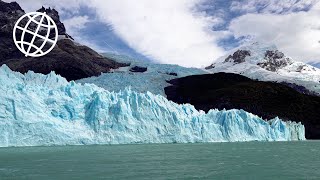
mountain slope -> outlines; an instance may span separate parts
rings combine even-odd
[[[13,146],[69,145],[90,144],[117,144],[140,143],[170,143],[209,142],[242,141],[275,141],[304,140],[304,126],[299,123],[289,122],[283,122],[278,117],[267,122],[256,116],[241,110],[233,110],[225,111],[211,110],[207,113],[196,110],[192,105],[178,105],[161,96],[148,93],[139,93],[126,89],[117,93],[108,91],[91,84],[83,85],[72,82],[68,82],[63,78],[53,73],[47,75],[37,74],[30,72],[24,75],[10,70],[7,66],[1,66],[0,71],[0,108],[0,147]]]
[[[199,110],[203,110],[207,111],[214,108],[223,109],[242,109],[246,111],[257,115],[265,119],[271,119],[277,117],[277,116],[285,120],[292,120],[302,122],[306,128],[306,137],[309,139],[320,139],[320,97],[316,96],[306,95],[298,92],[286,85],[270,82],[255,81],[241,75],[226,73],[218,73],[216,74],[201,75],[189,76],[168,81],[173,85],[165,88],[165,91],[168,99],[180,104],[189,103],[193,105]]]
[[[231,52],[231,54],[220,58],[213,64],[206,68],[206,69],[212,73],[225,72],[230,73],[234,73],[238,74],[243,75],[252,79],[257,79],[263,81],[269,81],[282,83],[289,84],[297,86],[297,90],[301,89],[300,86],[302,86],[318,95],[320,94],[320,69],[304,63],[302,62],[295,61],[289,57],[286,56],[281,52],[274,46],[266,45],[258,43],[253,44],[248,46],[244,46],[238,49]],[[307,91],[304,93],[308,93]]]
[[[0,65],[4,64],[8,65],[11,69],[24,73],[30,70],[39,73],[47,74],[54,71],[69,80],[75,80],[93,76],[97,76],[104,72],[108,72],[112,69],[117,69],[128,64],[119,63],[104,57],[88,47],[78,44],[67,34],[63,23],[61,23],[59,15],[57,11],[53,9],[48,9],[42,8],[37,11],[45,12],[54,19],[58,27],[60,40],[58,42],[55,48],[47,55],[39,58],[25,57],[16,47],[13,41],[12,35],[14,24],[24,13],[20,6],[16,2],[7,3],[0,0],[0,54]]]

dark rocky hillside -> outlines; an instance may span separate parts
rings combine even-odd
[[[240,75],[225,73],[216,73],[218,74],[198,75],[175,79],[168,82],[173,85],[165,88],[165,92],[169,100],[171,100],[177,103],[189,103],[194,105],[199,110],[203,110],[207,111],[214,108],[221,109],[242,109],[257,115],[266,119],[270,119],[278,116],[279,117],[285,120],[289,120],[303,123],[306,128],[306,138],[311,139],[320,139],[320,97],[308,95],[300,93],[286,85],[270,82],[265,82],[255,81]]]
[[[39,58],[25,57],[16,47],[13,41],[12,34],[15,22],[25,13],[16,2],[7,3],[0,0],[0,66],[4,64],[8,65],[12,70],[24,73],[30,70],[39,73],[47,74],[54,71],[69,80],[75,80],[99,75],[103,72],[108,72],[112,69],[114,69],[127,65],[122,63],[118,63],[110,59],[104,57],[88,47],[77,44],[73,40],[66,32],[64,25],[60,20],[58,12],[53,9],[46,9],[42,7],[38,11],[46,13],[53,18],[58,27],[59,35],[66,37],[61,40],[59,40],[55,48],[48,54]]]

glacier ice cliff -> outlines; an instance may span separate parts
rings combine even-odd
[[[304,126],[299,123],[282,121],[278,117],[267,122],[256,116],[241,110],[212,110],[207,113],[196,110],[193,106],[188,104],[180,105],[173,103],[162,96],[149,93],[138,93],[129,89],[118,92],[111,92],[91,84],[78,84],[74,82],[69,82],[54,73],[43,75],[30,72],[23,74],[12,71],[5,65],[0,68],[0,147],[17,146],[68,145],[95,144],[118,144],[141,143],[174,143],[207,142],[262,141],[277,141],[304,140]]]

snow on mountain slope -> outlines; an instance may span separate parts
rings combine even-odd
[[[24,75],[12,71],[6,66],[1,66],[0,71],[0,147],[13,146],[71,145],[92,144],[154,143],[168,143],[242,141],[273,141],[304,140],[304,126],[299,123],[289,122],[284,122],[277,118],[267,122],[252,114],[239,110],[220,111],[211,109],[207,114],[202,111],[198,111],[192,106],[187,104],[183,105],[176,104],[159,95],[154,95],[150,93],[139,93],[126,89],[117,93],[108,91],[91,84],[82,85],[74,82],[68,82],[63,78],[53,73],[47,76],[39,74],[31,73]]]
[[[112,71],[114,73],[104,73],[97,77],[92,77],[75,81],[82,84],[87,83],[91,83],[110,91],[115,91],[117,92],[126,88],[127,87],[131,87],[131,89],[137,92],[145,93],[149,91],[154,94],[159,94],[165,97],[164,88],[170,85],[166,82],[175,78],[188,76],[191,75],[209,73],[204,70],[195,68],[185,68],[177,65],[161,64],[156,64],[151,62],[147,62],[141,61],[127,57],[128,56],[109,54],[103,54],[108,58],[116,61],[122,63],[130,63],[131,65],[127,67],[123,67]],[[132,72],[132,68],[135,67],[145,68],[148,69],[144,72]]]
[[[243,75],[248,77],[252,79],[257,79],[263,81],[268,81],[283,82],[292,83],[301,86],[303,86],[309,90],[314,92],[320,94],[320,69],[304,63],[295,61],[290,58],[286,56],[281,52],[274,46],[266,45],[258,43],[253,44],[248,46],[245,46],[231,52],[231,55],[229,55],[219,58],[215,63],[205,69],[207,69],[213,73],[222,72],[234,73]]]

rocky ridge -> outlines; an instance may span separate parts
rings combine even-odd
[[[67,34],[64,24],[60,20],[59,13],[54,9],[41,7],[37,12],[46,12],[54,20],[58,27],[59,35],[67,37],[60,39],[54,49],[48,54],[39,58],[25,57],[16,47],[13,41],[12,34],[15,23],[21,16],[25,14],[24,10],[15,2],[7,3],[0,0],[0,65],[6,64],[8,66],[13,70],[18,72],[25,73],[31,70],[37,73],[47,74],[54,71],[69,80],[75,80],[99,75],[104,72],[108,72],[112,69],[116,69],[123,66],[127,66],[127,64],[117,62],[113,60],[104,57],[89,47],[75,43],[71,36]]]

